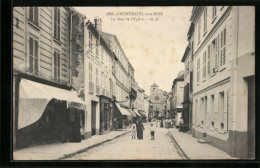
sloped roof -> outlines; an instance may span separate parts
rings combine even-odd
[[[155,82],[152,86],[151,84],[151,87],[159,87]]]

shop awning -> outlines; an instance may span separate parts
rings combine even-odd
[[[67,107],[73,107],[81,109],[86,109],[86,106],[84,101],[79,98],[75,92],[63,89],[50,86],[36,82],[24,79],[21,79],[20,85],[19,88],[19,102],[18,123],[18,129],[20,129],[29,125],[35,122],[40,119],[48,103],[53,99],[62,100],[67,101]]]
[[[116,105],[122,115],[129,115],[130,117],[131,114],[128,110],[128,109],[121,107],[119,103],[115,102]]]
[[[138,110],[138,111],[141,115],[142,117],[146,117],[146,112],[141,110]]]
[[[136,115],[140,117],[141,116],[136,109],[133,109],[133,113],[134,111]]]

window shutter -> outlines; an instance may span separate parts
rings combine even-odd
[[[34,22],[37,26],[38,24],[38,7],[34,7]]]
[[[210,73],[210,44],[208,47],[208,76]]]
[[[57,34],[57,39],[60,40],[60,8],[56,9],[58,10],[57,16],[58,14],[57,19],[58,17],[57,23],[58,21],[57,26],[58,24],[57,31],[58,31]]]
[[[58,73],[57,71],[58,75],[57,73],[58,78],[58,82],[60,82],[60,53],[57,53],[57,60],[58,58],[57,62],[58,66],[57,65]]]
[[[56,57],[56,51],[54,51],[54,80],[57,81],[57,57],[56,59],[57,55]]]
[[[32,74],[33,70],[33,40],[30,36],[29,41],[29,72],[31,72]]]
[[[32,21],[33,21],[33,7],[29,7],[29,20]]]
[[[35,53],[34,58],[35,56],[34,60],[34,64],[35,62],[34,66],[34,70],[36,75],[38,75],[39,70],[38,65],[38,41],[35,40],[35,49],[34,47],[35,51],[34,55]]]

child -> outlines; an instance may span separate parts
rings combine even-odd
[[[132,133],[132,139],[137,139],[135,138],[136,134],[136,130],[135,126],[133,126]]]
[[[151,136],[151,140],[155,140],[154,136],[155,132],[153,125],[154,124],[151,124],[150,131]]]

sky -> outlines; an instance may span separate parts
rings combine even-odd
[[[191,15],[192,7],[186,7],[181,7],[75,7],[75,9],[85,15],[88,20],[92,21],[96,18],[102,19],[102,31],[105,32],[116,35],[125,53],[135,70],[135,79],[139,86],[145,90],[145,93],[149,95],[151,85],[155,82],[162,90],[170,92],[173,80],[178,76],[178,72],[184,69],[184,63],[181,62],[184,52],[188,43],[187,39],[187,35],[190,24],[189,19]],[[119,12],[127,12],[129,15],[124,14]],[[137,12],[142,12],[142,14],[137,15]],[[133,12],[135,13],[128,13],[128,12]]]

